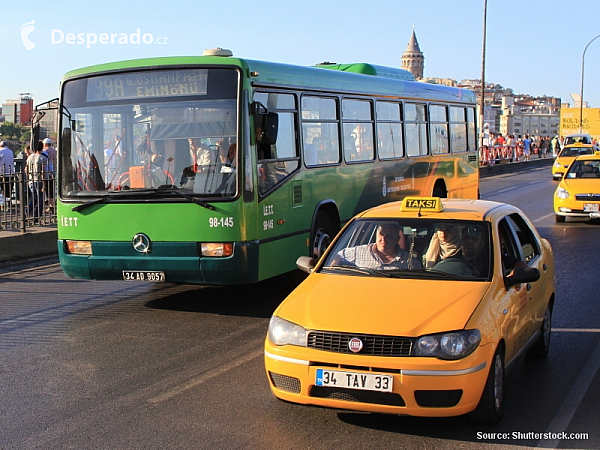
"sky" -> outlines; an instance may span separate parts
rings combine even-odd
[[[221,0],[214,2],[203,0],[103,0],[98,2],[53,0],[0,1],[2,22],[0,45],[0,104],[25,92],[31,94],[36,105],[59,96],[60,79],[70,70],[99,63],[156,56],[200,55],[206,49],[220,47],[232,50],[234,56],[307,66],[325,61],[341,63],[364,62],[399,68],[413,28],[425,60],[424,76],[457,79],[480,79],[482,75],[484,0],[368,0],[301,0],[293,2],[278,0]],[[573,104],[571,93],[580,94],[582,82],[582,61],[584,66],[584,99],[592,108],[600,108],[600,36],[600,28],[593,25],[600,15],[600,0],[487,0],[485,81],[513,89],[515,94],[556,97]]]

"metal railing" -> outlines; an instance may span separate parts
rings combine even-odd
[[[0,231],[26,232],[28,228],[39,227],[57,227],[56,210],[56,172],[45,171],[38,173],[25,173],[25,164],[16,163],[15,167],[16,171],[12,174],[5,174],[4,168],[0,167]]]

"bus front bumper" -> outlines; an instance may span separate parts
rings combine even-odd
[[[112,280],[126,280],[125,272],[148,273],[163,273],[165,282],[193,284],[222,285],[252,283],[258,281],[258,244],[254,242],[234,243],[233,255],[226,257],[208,257],[200,256],[197,243],[154,243],[151,253],[139,253],[134,250],[130,242],[92,242],[92,255],[75,255],[67,252],[64,240],[58,240],[58,252],[61,266],[66,276],[79,279]]]

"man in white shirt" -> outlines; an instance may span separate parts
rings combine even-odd
[[[10,202],[10,200],[12,193],[12,187],[14,183],[14,153],[9,147],[7,141],[2,141],[0,144],[0,186],[2,189],[4,197],[4,201]]]

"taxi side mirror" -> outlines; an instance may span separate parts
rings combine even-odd
[[[505,279],[506,288],[508,289],[510,287],[517,284],[534,282],[540,279],[540,272],[538,269],[529,267],[517,267],[513,270],[512,274]]]
[[[302,256],[297,259],[296,264],[298,268],[302,271],[310,274],[313,270],[316,265],[318,259],[307,256]]]

